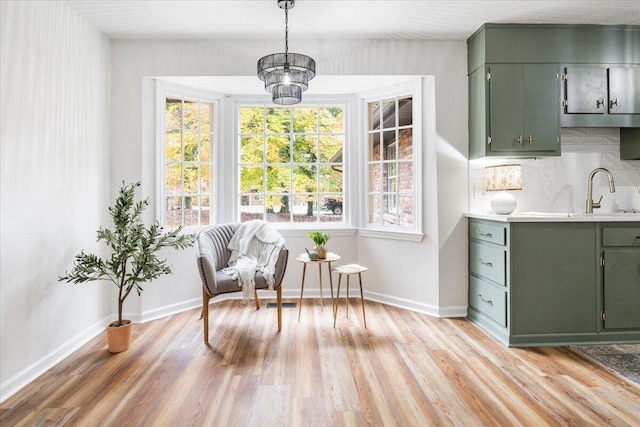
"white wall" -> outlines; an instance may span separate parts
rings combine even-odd
[[[592,170],[599,167],[607,168],[614,177],[616,192],[610,193],[606,176],[601,173],[595,175],[593,193],[595,201],[602,195],[602,207],[596,211],[603,212],[622,210],[632,210],[632,196],[635,186],[640,186],[640,160],[620,160],[620,134],[618,128],[562,128],[561,133],[561,145],[562,155],[558,157],[519,160],[515,162],[522,165],[523,187],[522,191],[512,191],[518,202],[516,212],[534,211],[553,212],[585,212],[587,195],[587,178]],[[490,192],[484,196],[476,193],[484,190],[484,165],[514,163],[513,161],[488,160],[490,161],[470,161],[470,205],[472,210],[478,212],[487,212],[490,208]]]
[[[425,237],[421,243],[414,243],[361,237],[357,239],[339,236],[331,240],[332,248],[344,255],[359,256],[358,262],[374,268],[366,277],[365,285],[372,295],[388,302],[408,303],[417,309],[437,315],[465,315],[467,295],[466,262],[466,223],[462,216],[467,208],[467,110],[466,45],[464,41],[378,41],[298,42],[293,49],[315,57],[318,75],[435,75],[436,110],[435,139],[429,147],[424,147],[424,201],[423,208]],[[148,95],[151,90],[147,77],[158,76],[254,76],[257,58],[282,48],[279,42],[247,41],[112,41],[112,121],[113,143],[112,160],[113,170],[112,193],[121,181],[142,181],[144,194],[155,194],[153,136],[150,131]],[[163,307],[199,299],[201,294],[200,286],[191,251],[166,253],[176,274],[164,277],[146,288],[141,301],[133,300],[124,310],[147,317],[162,312]],[[286,240],[292,254],[284,287],[293,296],[300,285],[301,266],[293,258],[309,244],[308,237],[288,235]]]
[[[95,230],[104,223],[109,192],[109,40],[60,2],[4,1],[0,3],[1,184],[0,227],[1,253],[0,322],[0,401],[5,398],[104,327],[106,316],[113,312],[110,289],[104,284],[72,285],[57,282],[57,277],[70,267],[74,256],[81,248],[96,251]]]

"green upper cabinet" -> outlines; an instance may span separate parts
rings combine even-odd
[[[554,65],[541,65],[498,64],[489,66],[490,126],[490,150],[494,152],[509,151],[542,152],[546,155],[559,155],[560,142],[558,68]]]
[[[563,76],[563,111],[561,122],[563,126],[635,127],[640,126],[640,67],[614,65],[573,65],[564,67]]]
[[[531,157],[560,155],[559,98],[560,100],[559,69],[557,65],[541,64],[489,64],[473,73],[469,79],[470,122],[470,158],[489,156]]]
[[[640,127],[640,26],[485,24],[468,39],[469,111],[469,159],[488,156],[515,157],[533,157],[560,155],[559,127],[621,127],[621,159],[639,159],[640,143],[637,131]]]

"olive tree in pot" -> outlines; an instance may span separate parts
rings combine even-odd
[[[136,188],[140,186],[140,182],[128,185],[123,182],[114,205],[109,208],[113,229],[100,227],[97,232],[97,241],[104,241],[111,253],[109,257],[102,258],[95,254],[82,251],[76,255],[72,269],[57,279],[75,284],[101,280],[111,281],[118,287],[118,320],[107,325],[107,336],[109,351],[115,353],[127,350],[130,346],[132,321],[122,318],[123,304],[134,288],[139,296],[143,290],[142,284],[153,280],[165,274],[172,274],[171,268],[166,264],[166,259],[162,260],[157,257],[157,252],[164,247],[171,247],[175,249],[184,249],[192,246],[194,239],[193,234],[181,234],[182,226],[165,234],[157,222],[146,228],[141,217],[143,211],[149,204],[148,198],[138,202],[134,201]]]

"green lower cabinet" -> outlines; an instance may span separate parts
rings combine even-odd
[[[595,267],[596,253],[596,229],[593,223],[519,223],[511,225],[511,292],[513,309],[511,331],[511,335],[595,333],[598,327],[597,312],[597,271]]]
[[[515,347],[596,343],[640,342],[640,223],[554,222],[503,222],[471,218],[469,229],[469,304],[468,317],[503,343]]]
[[[603,254],[604,263],[603,274],[604,302],[604,329],[615,329],[640,328],[640,249],[628,249],[604,249]]]

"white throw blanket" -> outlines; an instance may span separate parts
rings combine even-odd
[[[270,290],[274,290],[275,278],[275,268],[281,248],[285,245],[284,237],[267,222],[259,220],[253,220],[241,224],[237,232],[232,237],[228,247],[232,252],[227,268],[220,271],[230,276],[235,280],[237,279],[243,292],[243,296],[245,300],[253,298],[255,287],[255,275],[256,271],[262,272]]]

